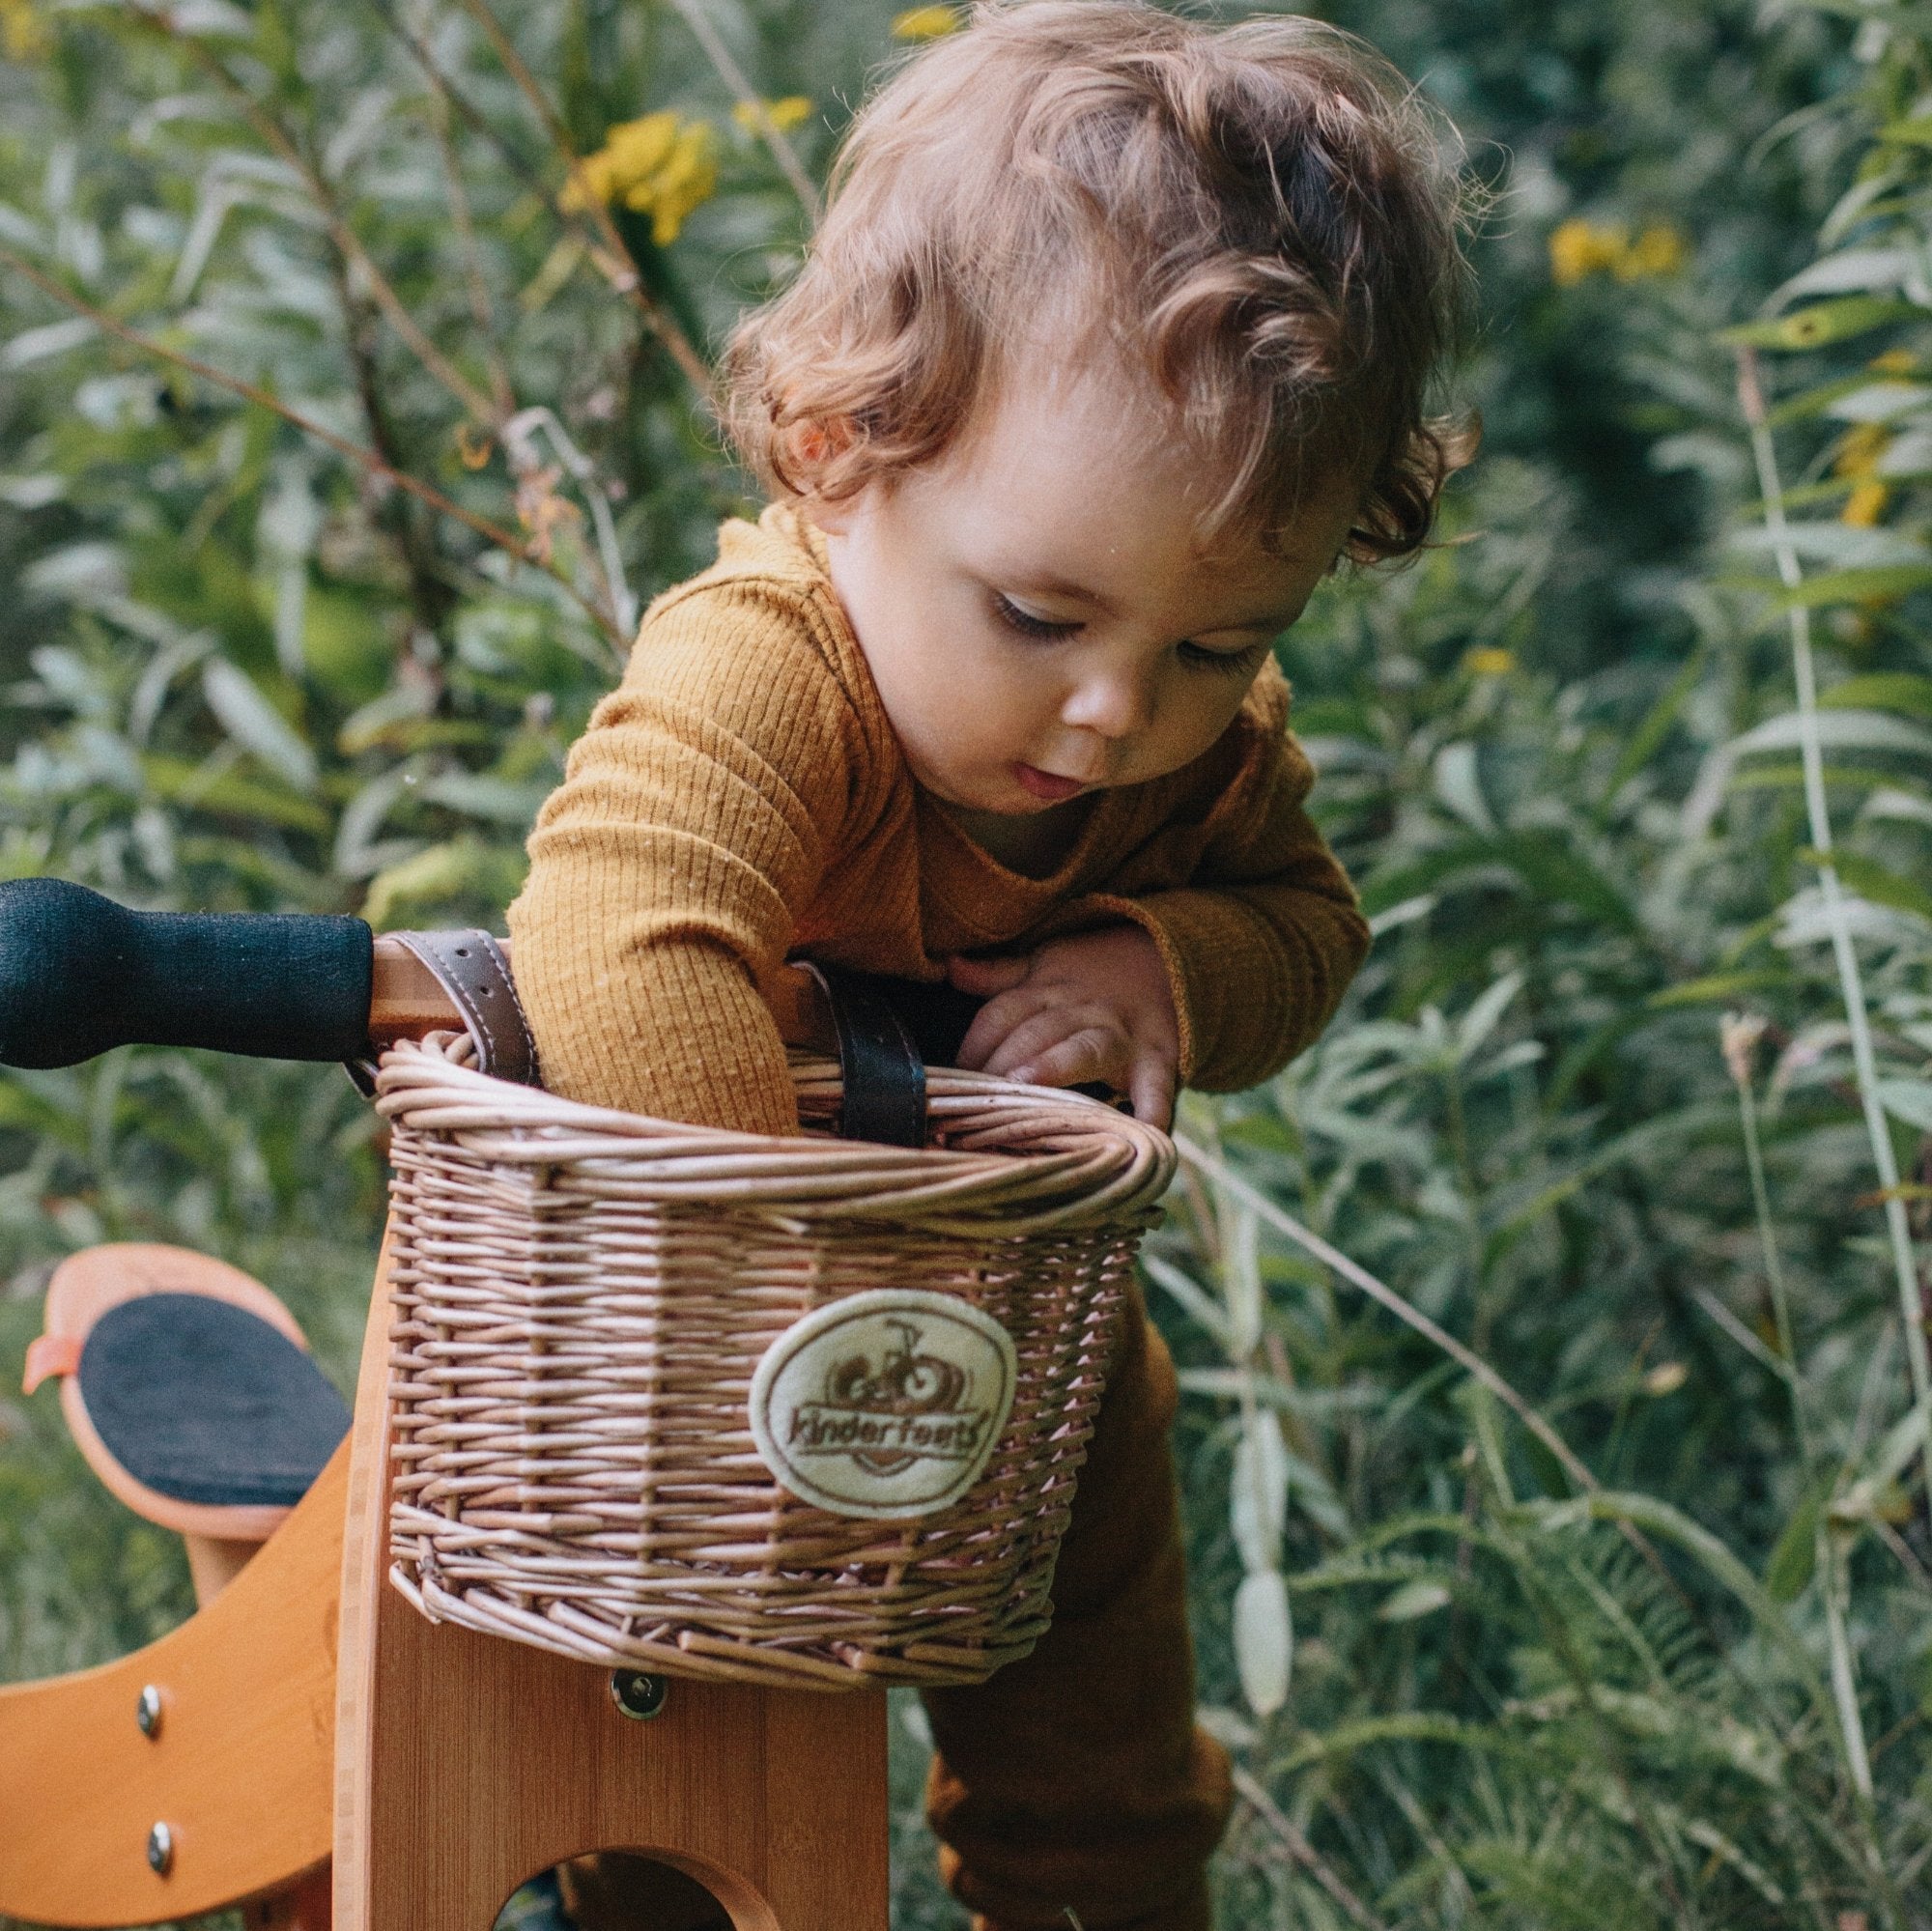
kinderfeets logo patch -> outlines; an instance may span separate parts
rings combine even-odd
[[[827,1304],[801,1318],[766,1350],[753,1377],[750,1419],[760,1457],[777,1479],[800,1498],[834,1513],[856,1518],[889,1519],[930,1514],[959,1499],[980,1475],[1009,1418],[1017,1379],[1013,1341],[996,1320],[960,1298],[928,1292],[884,1290],[865,1292]]]

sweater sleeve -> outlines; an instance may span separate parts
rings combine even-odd
[[[1180,1029],[1180,1083],[1208,1091],[1236,1092],[1271,1076],[1321,1034],[1367,952],[1370,935],[1352,886],[1304,809],[1314,771],[1297,743],[1284,730],[1273,742],[1185,887],[1100,900],[1106,909],[1142,926],[1157,944],[1171,979]]]
[[[853,709],[817,645],[806,598],[776,582],[733,580],[692,590],[647,616],[621,686],[596,708],[529,839],[529,879],[509,914],[518,986],[528,1013],[547,1087],[574,1099],[692,1122],[768,1133],[798,1131],[783,1044],[756,986],[784,958],[799,909],[820,877],[848,808]]]

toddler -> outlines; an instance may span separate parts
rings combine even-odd
[[[726,522],[717,563],[650,606],[621,687],[598,707],[532,837],[529,883],[510,914],[519,980],[551,1087],[599,1104],[770,1134],[797,1132],[783,1046],[757,987],[789,953],[981,996],[960,1064],[1041,1084],[1107,1083],[1164,1124],[1178,1085],[1237,1090],[1272,1074],[1325,1024],[1368,943],[1352,889],[1303,809],[1312,771],[1286,728],[1289,695],[1270,649],[1339,558],[1393,558],[1424,541],[1454,448],[1424,404],[1459,303],[1456,178],[1400,79],[1356,41],[1298,17],[1209,29],[1129,0],[1039,0],[978,8],[963,30],[916,56],[860,114],[838,159],[829,209],[798,278],[735,331],[723,366],[725,426],[774,500],[755,523]],[[987,1928],[1201,1931],[1209,1921],[1205,1868],[1230,1809],[1227,1758],[1197,1727],[1169,1430],[1173,1366],[1137,1302],[1121,1326],[1104,1406],[1055,1579],[1055,1625],[1034,1654],[979,1688],[927,1695],[936,1747],[928,1802],[952,1888]],[[611,1874],[579,1889],[585,1921],[635,1923]]]

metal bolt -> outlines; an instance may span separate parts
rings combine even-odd
[[[166,1822],[157,1821],[152,1827],[147,1839],[146,1854],[147,1861],[156,1876],[166,1877],[171,1869],[175,1848],[173,1832]]]
[[[157,1737],[161,1727],[164,1711],[161,1692],[156,1686],[150,1684],[141,1689],[137,1701],[136,1716],[137,1725],[144,1736],[152,1740]]]
[[[668,1693],[668,1681],[661,1676],[638,1670],[618,1669],[611,1676],[611,1690],[613,1701],[621,1714],[635,1720],[649,1720],[663,1712]]]

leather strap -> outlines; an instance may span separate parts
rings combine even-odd
[[[482,930],[403,931],[390,934],[428,967],[455,1004],[476,1047],[478,1069],[488,1074],[519,1084],[541,1085],[535,1043],[513,984],[507,960],[494,937]]]
[[[926,1092],[923,1061],[911,1034],[891,1003],[861,978],[808,965],[826,990],[837,1033],[843,1092],[839,1136],[910,1148],[923,1148],[926,1136]]]

